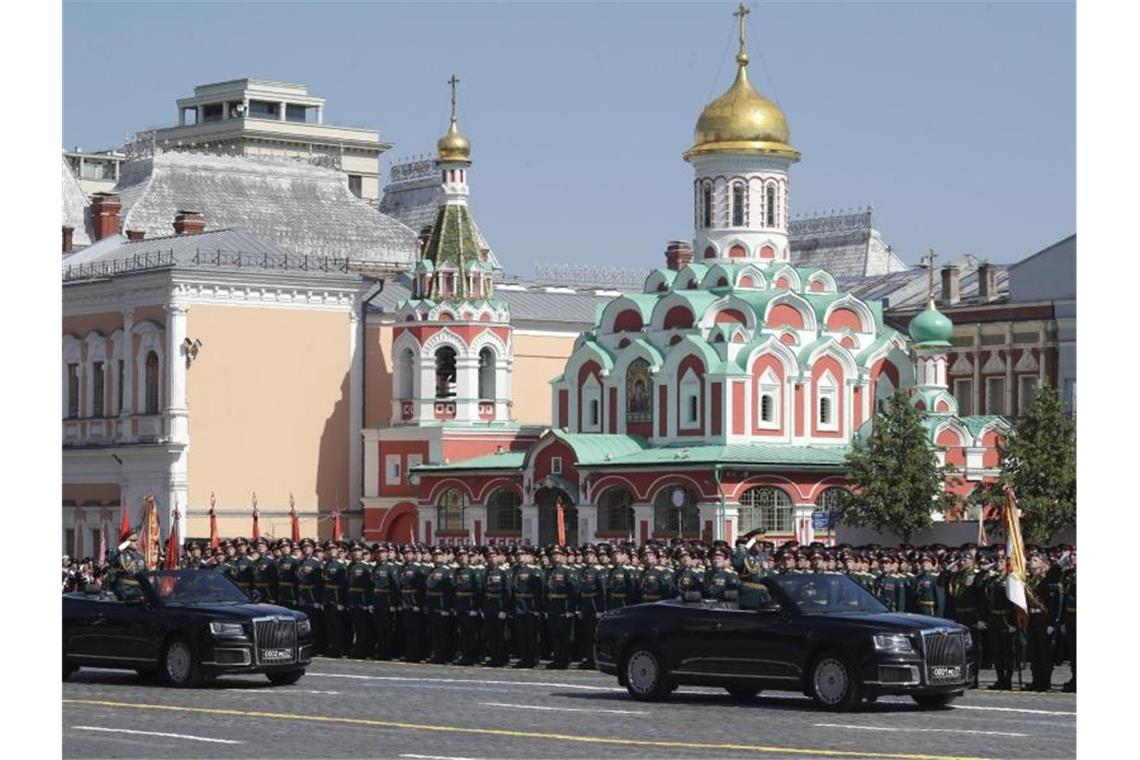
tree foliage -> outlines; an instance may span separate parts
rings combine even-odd
[[[1022,531],[1027,540],[1047,542],[1062,529],[1076,525],[1076,444],[1075,423],[1063,414],[1059,397],[1055,388],[1045,386],[1040,388],[1034,401],[1025,414],[1015,420],[1010,433],[998,442],[998,450],[1002,467],[1001,486],[1011,486],[1021,514]]]
[[[944,512],[956,503],[954,496],[944,490],[945,476],[955,468],[940,465],[923,423],[925,414],[912,406],[905,392],[897,390],[889,400],[885,410],[876,414],[871,435],[862,446],[855,447],[846,459],[847,476],[854,490],[841,501],[838,508],[842,522],[855,526],[873,526],[877,531],[889,530],[909,541],[913,533],[932,526],[932,511]]]

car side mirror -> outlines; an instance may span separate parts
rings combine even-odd
[[[757,612],[763,614],[772,614],[782,611],[782,607],[780,603],[773,600],[761,602],[757,608]]]
[[[691,590],[684,592],[683,598],[686,603],[691,603],[700,602],[702,598],[701,591]]]
[[[250,591],[249,590],[248,594],[252,601],[256,603],[263,601],[263,595],[258,589],[254,589]]]

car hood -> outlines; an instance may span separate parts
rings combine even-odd
[[[887,613],[859,612],[809,616],[813,618],[822,618],[834,621],[844,621],[848,624],[869,630],[887,630],[908,633],[912,633],[935,628],[964,631],[968,629],[953,621],[943,618],[916,614],[891,612]]]

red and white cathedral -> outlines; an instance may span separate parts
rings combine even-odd
[[[750,84],[742,27],[735,82],[698,117],[693,145],[682,155],[693,167],[693,241],[669,243],[665,267],[653,270],[640,293],[617,296],[605,306],[592,329],[581,334],[560,376],[519,378],[522,382],[551,384],[551,428],[521,426],[511,421],[512,329],[508,305],[494,296],[493,272],[467,206],[471,143],[459,132],[453,108],[450,129],[437,145],[442,204],[413,276],[414,293],[399,311],[393,346],[394,380],[392,423],[367,439],[378,495],[365,505],[365,537],[374,540],[552,543],[556,537],[556,506],[564,509],[567,542],[684,537],[727,540],[760,527],[773,539],[816,540],[812,516],[848,487],[843,462],[855,439],[868,433],[877,405],[900,388],[925,412],[930,445],[957,471],[946,487],[963,494],[998,474],[997,437],[1009,427],[1002,417],[957,415],[957,402],[947,388],[946,364],[952,325],[932,304],[909,324],[910,338],[884,324],[881,306],[840,291],[827,270],[792,266],[788,244],[789,170],[799,159],[783,112]]]

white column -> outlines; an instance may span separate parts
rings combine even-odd
[[[317,124],[323,124],[323,106],[319,105],[316,108],[316,120]]]
[[[187,370],[183,344],[186,337],[186,322],[187,308],[183,303],[173,302],[165,307],[167,312],[166,339],[166,360],[169,380],[167,388],[167,435],[172,441],[185,443],[189,441],[188,428],[188,412],[186,404],[186,378]]]
[[[456,357],[456,419],[464,421],[475,421],[479,420],[478,409],[478,376],[479,370],[478,357]]]
[[[363,486],[362,490],[364,498],[378,498],[378,493],[380,466],[380,460],[378,448],[378,431],[365,429],[361,433],[363,444]]]
[[[419,379],[418,385],[415,389],[414,397],[416,402],[415,413],[409,422],[428,422],[434,420],[434,403],[436,391],[435,364],[433,357],[417,354],[414,359],[413,369],[415,374]]]
[[[812,514],[815,509],[814,504],[798,504],[793,506],[793,513],[798,537],[802,544],[809,543],[815,539],[814,532],[812,525]]]
[[[279,121],[286,121],[286,111],[287,105],[284,101],[279,104]]]
[[[349,438],[348,487],[349,503],[353,511],[361,508],[362,485],[362,442],[361,435],[363,426],[362,401],[363,355],[363,340],[360,334],[363,326],[357,310],[357,299],[353,299],[349,315],[349,355],[351,362],[349,386],[349,404],[350,414],[348,434]]]
[[[122,407],[119,412],[120,417],[128,418],[132,415],[133,403],[134,344],[133,327],[134,308],[129,307],[123,310],[123,321],[124,343],[122,354],[124,365],[123,378]],[[125,424],[123,432],[125,437],[130,434],[129,424]]]
[[[633,542],[641,543],[641,527],[643,522],[647,524],[647,534],[651,537],[654,531],[653,505],[648,503],[643,503],[639,504],[635,503],[633,506],[635,523],[634,528]]]

